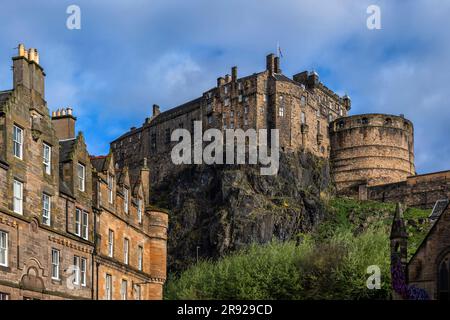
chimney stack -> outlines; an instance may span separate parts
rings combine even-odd
[[[57,136],[59,140],[67,140],[75,138],[75,129],[76,119],[73,115],[73,109],[70,107],[61,109],[52,112],[52,124]]]
[[[271,75],[273,75],[275,71],[275,55],[273,54],[268,54],[266,58],[266,70],[270,72],[268,73]]]
[[[281,73],[280,64],[280,59],[279,57],[275,57],[274,60],[274,73]]]
[[[153,104],[153,108],[152,113],[153,117],[154,117],[160,114],[160,109],[159,105],[155,104]]]
[[[33,48],[27,50],[23,44],[18,44],[18,55],[12,58],[13,62],[13,86],[15,90],[18,86],[22,86],[37,93],[44,99],[44,82],[45,74],[43,68],[39,64],[39,55],[37,50]]]
[[[232,75],[232,81],[235,82],[237,81],[237,75],[238,77],[237,72],[237,67],[235,66],[233,67],[232,68],[232,73],[231,71]]]
[[[225,82],[225,79],[223,77],[219,77],[217,80],[217,87],[218,87],[222,86]]]

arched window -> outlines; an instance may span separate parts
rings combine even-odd
[[[443,300],[447,301],[450,300],[449,290],[450,286],[449,279],[449,269],[450,265],[449,264],[449,260],[448,255],[447,257],[443,259],[443,260],[439,266],[438,275],[438,294],[439,300]]]

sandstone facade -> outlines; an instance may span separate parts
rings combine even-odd
[[[75,136],[75,118],[70,107],[50,114],[44,96],[44,72],[36,49],[25,50],[24,45],[19,45],[19,55],[13,59],[13,90],[0,91],[0,299],[106,299],[103,280],[108,272],[112,275],[110,298],[145,299],[162,299],[162,286],[166,277],[166,248],[167,212],[150,207],[148,191],[149,176],[145,168],[137,179],[128,176],[127,170],[116,170],[112,156],[105,157],[106,167],[99,166],[99,158],[90,158],[82,133]],[[116,230],[117,246],[114,255],[108,259],[104,253],[108,237],[107,227]],[[119,178],[111,184],[113,201],[110,205],[100,199],[108,186],[105,173]],[[123,263],[124,247],[120,245],[125,236],[129,241],[129,263]],[[128,214],[120,210],[126,207],[123,192],[127,187],[130,191],[126,199]],[[123,280],[128,281],[125,294],[121,294]],[[140,262],[141,271],[137,264],[137,256],[141,249]]]

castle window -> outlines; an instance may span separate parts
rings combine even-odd
[[[242,82],[239,82],[238,85],[238,90],[242,90],[243,86],[242,87]]]
[[[320,125],[320,121],[317,121],[317,134],[319,135],[321,131]]]
[[[143,248],[142,246],[138,246],[138,270],[142,271],[143,269]]]
[[[14,212],[19,214],[23,214],[23,183],[17,180],[14,180],[13,185],[13,210]]]
[[[8,267],[8,233],[4,232],[5,231],[0,231],[0,266]]]
[[[23,129],[15,125],[13,127],[13,148],[14,156],[19,159],[23,160]]]
[[[280,117],[284,117],[284,106],[280,106],[279,109],[279,115]]]
[[[165,140],[166,144],[170,144],[171,136],[170,128],[166,128],[168,129],[165,129]]]
[[[243,96],[241,95],[238,96],[238,101],[241,102],[242,102],[243,98]]]
[[[85,175],[86,169],[85,171],[85,166],[80,163],[78,163],[77,169],[78,185],[78,189],[83,192],[85,191]]]
[[[320,117],[320,111],[319,107],[316,111],[316,116],[319,117]]]
[[[248,106],[245,106],[244,109],[244,113],[247,114],[248,112]]]
[[[343,121],[339,121],[338,126],[338,128],[344,128],[345,126],[345,122]]]
[[[105,277],[105,290],[106,300],[112,300],[112,276],[110,274],[106,274]]]
[[[306,117],[305,112],[301,112],[301,124],[305,124],[306,122]]]
[[[49,226],[51,223],[51,197],[48,195],[44,193],[42,199],[42,223]]]
[[[392,119],[390,118],[386,118],[385,121],[385,125],[392,125]]]
[[[342,116],[343,116],[343,110],[340,106],[339,108],[339,115]]]
[[[224,100],[224,104],[225,106],[229,106],[230,104],[230,99],[229,98],[225,98]]]
[[[234,122],[231,122],[230,125],[230,129],[234,129]]]
[[[154,132],[151,136],[151,146],[152,150],[156,150],[156,135]]]
[[[43,145],[43,158],[44,172],[49,175],[51,174],[51,147],[45,143]]]
[[[364,117],[365,118],[361,118],[363,119],[361,120],[363,125],[365,125],[369,124],[369,119]]]
[[[51,271],[52,271],[51,275],[52,279],[59,280],[60,276],[59,272],[60,270],[60,251],[52,248],[51,255],[51,263],[52,267]]]
[[[114,251],[114,231],[110,229],[109,228],[108,235],[108,255],[109,257],[113,257]]]
[[[244,125],[247,126],[248,126],[248,120],[246,117],[244,120]]]
[[[333,115],[330,113],[328,116],[328,121],[330,124],[333,120]]]
[[[234,111],[231,111],[230,113],[230,117],[234,117]]]
[[[228,86],[229,85],[225,86],[224,87],[224,93],[227,94],[228,94],[229,89]]]

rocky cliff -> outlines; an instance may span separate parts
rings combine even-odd
[[[216,258],[253,242],[264,243],[276,238],[282,240],[297,239],[299,233],[310,231],[320,221],[324,214],[324,209],[320,200],[322,194],[330,192],[330,179],[328,162],[305,153],[281,153],[279,173],[275,176],[262,176],[257,166],[244,165],[226,166],[193,165],[183,169],[177,175],[167,176],[159,183],[152,188],[152,201],[159,206],[170,209],[170,218],[168,251],[170,271],[182,270],[197,260],[197,251],[200,258]]]

